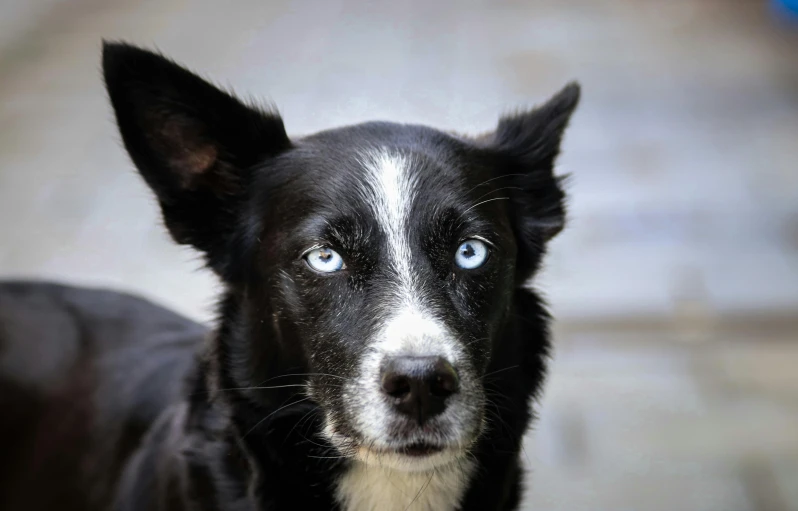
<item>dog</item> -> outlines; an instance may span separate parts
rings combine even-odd
[[[25,281],[0,284],[0,507],[4,510],[224,511],[289,510],[393,511],[517,510],[523,495],[520,451],[544,377],[550,343],[548,310],[529,283],[539,268],[548,243],[566,224],[564,180],[553,172],[563,135],[580,97],[579,85],[571,83],[539,107],[502,117],[494,131],[473,138],[417,125],[369,122],[290,139],[276,110],[248,105],[160,54],[119,42],[103,42],[103,75],[123,143],[136,167],[157,198],[166,227],[176,242],[196,248],[224,285],[213,331],[142,299],[116,292]]]

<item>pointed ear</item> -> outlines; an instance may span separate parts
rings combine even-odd
[[[543,105],[528,111],[501,118],[491,140],[494,150],[498,151],[507,165],[502,171],[506,173],[518,191],[512,194],[512,201],[516,219],[518,236],[525,242],[537,245],[550,239],[563,229],[565,221],[564,193],[561,187],[562,179],[554,176],[554,167],[565,129],[579,101],[580,87],[575,83],[570,83]]]
[[[103,70],[105,82],[124,144],[138,170],[157,196],[169,231],[178,243],[192,245],[205,252],[212,268],[228,246],[247,188],[252,165],[291,147],[278,113],[262,111],[248,106],[171,61],[157,54],[125,44],[103,42]]]

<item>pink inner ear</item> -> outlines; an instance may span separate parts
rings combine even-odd
[[[189,146],[175,147],[175,152],[170,159],[170,163],[175,169],[179,169],[179,173],[184,187],[189,187],[194,182],[194,178],[205,173],[215,165],[218,155],[218,150],[212,145],[206,144],[193,147]]]
[[[192,188],[196,183],[197,178],[209,171],[216,164],[218,157],[218,150],[216,146],[206,140],[202,135],[198,126],[190,119],[175,116],[156,120],[161,126],[151,138],[156,150],[163,156],[171,171],[175,173],[179,181],[184,188]]]

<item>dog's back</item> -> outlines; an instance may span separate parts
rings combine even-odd
[[[195,361],[194,353],[206,333],[203,327],[144,300],[120,293],[29,282],[0,283],[0,415],[4,416],[0,423],[0,510],[107,510],[125,461],[139,444],[144,433],[159,413],[184,395],[184,381],[191,374]]]

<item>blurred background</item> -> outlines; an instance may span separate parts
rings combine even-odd
[[[556,349],[539,421],[522,454],[531,471],[526,510],[798,511],[798,26],[784,5],[764,0],[489,0],[371,2],[351,0],[192,2],[177,0],[1,0],[0,5],[0,277],[35,277],[130,290],[203,321],[211,320],[217,284],[193,252],[172,245],[160,223],[155,204],[123,152],[101,84],[99,65],[100,38],[119,38],[159,49],[204,75],[245,95],[275,101],[294,135],[371,119],[417,122],[468,133],[491,129],[502,112],[542,101],[572,78],[584,84],[583,102],[567,135],[559,171],[572,173],[570,227],[554,241],[546,270],[536,283],[547,294],[556,316]]]

